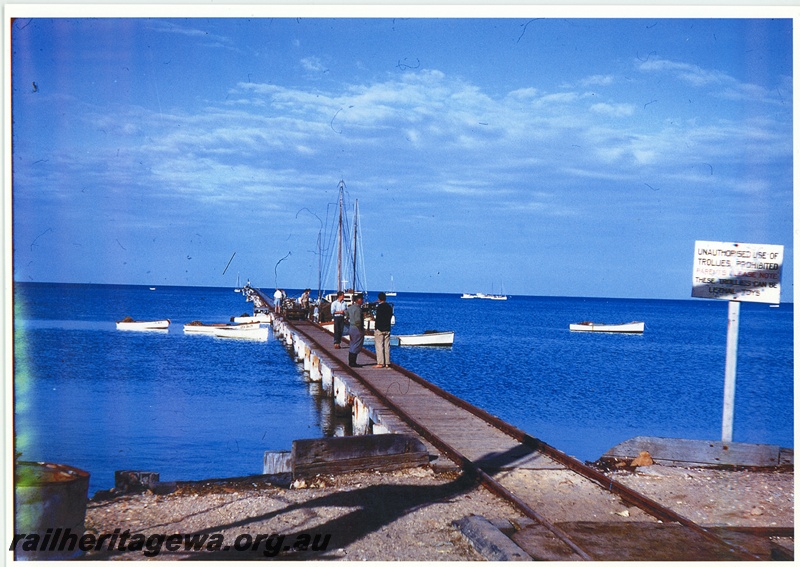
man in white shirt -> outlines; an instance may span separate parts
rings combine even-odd
[[[347,307],[344,301],[344,292],[338,291],[336,300],[331,305],[331,313],[333,317],[334,327],[334,349],[340,349],[341,341],[343,332],[345,317]]]

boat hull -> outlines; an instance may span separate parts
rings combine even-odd
[[[233,325],[224,323],[214,324],[185,324],[183,328],[185,334],[202,334],[213,335],[216,330],[230,328],[244,330],[251,330],[260,328],[260,323],[248,323]]]
[[[454,332],[438,332],[434,333],[427,333],[411,335],[395,335],[399,346],[452,346],[454,339]]]
[[[644,322],[632,322],[621,324],[608,324],[588,322],[581,322],[583,323],[570,324],[570,331],[583,332],[595,332],[618,333],[644,333]]]
[[[169,318],[164,320],[146,321],[117,321],[116,326],[117,330],[153,331],[167,331],[170,324]]]
[[[243,329],[244,324],[241,326],[225,327],[214,330],[214,336],[221,338],[240,339],[260,341],[264,341],[268,340],[269,328],[257,326],[254,328],[249,328]]]
[[[233,317],[232,321],[236,323],[272,323],[272,315],[268,313],[259,313],[252,316],[243,316]]]

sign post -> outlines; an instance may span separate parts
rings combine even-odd
[[[783,246],[704,241],[696,241],[693,276],[692,297],[729,300],[722,428],[722,442],[732,442],[740,305],[740,301],[780,304],[780,282],[783,259]]]
[[[726,357],[724,391],[722,425],[722,433],[721,440],[724,442],[731,442],[733,433],[734,400],[735,396],[739,320],[740,305],[739,301],[729,301]]]

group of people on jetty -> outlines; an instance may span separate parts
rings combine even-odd
[[[365,334],[371,332],[374,338],[376,357],[374,368],[390,368],[390,345],[391,323],[393,316],[393,306],[386,302],[386,295],[383,291],[378,294],[378,301],[374,304],[364,304],[364,295],[360,293],[351,294],[352,300],[349,305],[345,300],[345,291],[339,291],[334,301],[329,303],[320,297],[312,303],[310,296],[310,289],[306,288],[297,300],[288,298],[285,290],[276,289],[273,296],[275,313],[290,319],[308,319],[321,324],[332,319],[334,349],[341,349],[342,338],[345,333],[345,325],[348,327],[349,341],[348,364],[352,367],[361,367],[356,360],[363,346]]]
[[[278,288],[273,295],[275,313],[278,314],[284,313],[297,315],[289,318],[298,319],[307,319],[312,318],[316,322],[320,322],[320,308],[321,298],[314,303],[314,310],[312,314],[311,310],[310,289],[306,287],[301,296],[294,300],[289,297],[285,290]]]

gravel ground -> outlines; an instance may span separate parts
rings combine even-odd
[[[789,527],[794,526],[794,494],[793,471],[763,471],[748,470],[732,471],[700,468],[688,469],[654,465],[638,468],[635,472],[611,473],[612,478],[653,499],[691,520],[706,527],[722,526]]]
[[[302,533],[321,537],[331,535],[326,551],[286,551],[278,559],[408,560],[423,561],[441,560],[458,561],[481,559],[452,523],[472,513],[491,517],[516,517],[518,512],[482,488],[477,487],[455,474],[436,474],[427,468],[384,473],[366,472],[319,479],[302,488],[281,488],[253,482],[182,486],[177,493],[161,496],[150,494],[123,496],[113,500],[89,503],[86,522],[87,529],[96,533],[111,533],[118,528],[144,534],[222,534],[226,545],[233,547],[237,537],[242,536],[240,548],[247,544],[246,533],[256,539],[257,534],[277,534],[285,536],[281,547],[291,546]],[[257,551],[217,551],[168,552],[164,546],[158,555],[148,558],[140,551],[91,553],[87,558],[108,559],[262,559],[268,542],[273,547],[277,540],[269,542],[265,539]]]
[[[131,560],[188,559],[264,559],[280,549],[277,559],[297,559],[463,561],[483,559],[452,523],[469,515],[481,515],[491,520],[522,521],[519,513],[507,503],[454,473],[437,473],[425,468],[391,472],[366,472],[323,478],[288,489],[256,480],[182,484],[175,493],[164,495],[145,493],[89,502],[86,521],[87,530],[96,534],[119,532],[139,533],[142,540],[158,534],[208,535],[207,543],[198,551],[170,550],[164,541],[160,546],[157,538],[138,550],[89,552],[87,559]],[[705,526],[740,526],[793,527],[793,472],[726,471],[655,466],[630,471],[609,473],[616,479]],[[564,497],[563,519],[558,509],[547,510],[554,522],[569,520],[576,504]],[[527,477],[527,490],[536,490],[536,474]],[[554,479],[549,478],[539,488],[551,490]],[[605,512],[616,515],[625,511],[614,508]],[[253,549],[260,533],[264,535],[257,549]],[[792,540],[780,542],[791,548]]]

